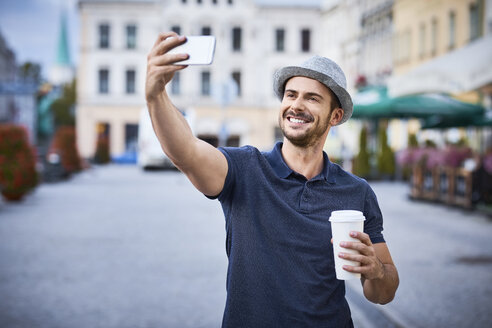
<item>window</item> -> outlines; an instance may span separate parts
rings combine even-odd
[[[135,49],[136,47],[136,26],[134,25],[127,25],[126,28],[126,37],[127,43],[126,41],[127,47],[127,49]]]
[[[301,32],[301,48],[302,52],[309,52],[310,50],[310,36],[311,34],[310,29],[302,29]]]
[[[99,48],[104,49],[105,49],[109,48],[110,44],[110,26],[107,24],[102,24],[100,25],[99,26]]]
[[[128,151],[133,152],[137,151],[138,137],[138,124],[125,124],[125,150]]]
[[[232,31],[232,45],[233,51],[241,51],[241,43],[242,29],[239,27],[234,27]]]
[[[134,94],[135,92],[135,70],[131,69],[126,71],[126,93],[129,94]]]
[[[209,26],[206,26],[202,27],[202,35],[212,35],[211,27]]]
[[[275,33],[276,43],[275,48],[277,52],[281,52],[285,51],[285,30],[282,28],[278,28],[280,29],[276,29]]]
[[[455,47],[456,39],[456,16],[454,12],[450,12],[449,15],[449,48],[451,49]]]
[[[173,77],[171,81],[171,93],[174,95],[179,95],[180,93],[180,72],[175,72]]]
[[[171,28],[172,31],[179,35],[181,34],[181,29],[179,25],[173,25]]]
[[[206,96],[210,96],[211,92],[210,77],[210,72],[208,71],[203,71],[201,74],[201,95]]]
[[[239,71],[235,71],[233,72],[232,73],[232,77],[235,82],[236,82],[237,86],[237,95],[240,96],[241,96],[242,92],[241,91],[241,73]]]
[[[469,8],[470,33],[469,37],[470,41],[472,41],[478,38],[481,34],[480,13],[480,9],[479,4],[471,4]]]
[[[231,135],[227,137],[226,143],[226,147],[239,147],[240,143],[240,136],[236,135]]]
[[[98,79],[99,93],[101,94],[105,94],[109,93],[109,70],[107,69],[100,69],[98,73]]]
[[[438,44],[438,26],[437,19],[433,19],[432,21],[431,30],[431,53],[433,56],[437,54]]]
[[[426,38],[425,33],[426,35],[426,29],[424,24],[423,23],[420,27],[419,32],[419,53],[420,57],[424,57],[426,50]]]

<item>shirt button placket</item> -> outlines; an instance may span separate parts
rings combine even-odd
[[[309,189],[307,181],[304,186],[304,188],[301,197],[300,207],[301,211],[305,212],[309,211]]]

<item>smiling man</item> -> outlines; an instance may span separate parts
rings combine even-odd
[[[194,137],[186,121],[172,103],[165,90],[165,85],[172,79],[174,72],[186,68],[178,62],[187,58],[187,54],[168,54],[169,50],[184,42],[186,39],[171,32],[160,35],[148,57],[146,88],[147,103],[154,127],[163,149],[179,169],[186,174],[195,187],[210,198],[220,200],[226,220],[226,252],[229,259],[227,278],[227,298],[222,327],[353,327],[349,307],[345,299],[345,282],[336,279],[329,218],[332,211],[349,209],[362,211],[366,219],[363,232],[351,235],[360,241],[347,243],[344,247],[359,250],[359,255],[340,253],[340,257],[360,262],[360,267],[346,266],[344,270],[360,273],[364,294],[369,301],[382,304],[390,302],[394,297],[399,282],[397,272],[382,234],[383,226],[382,217],[374,192],[366,182],[330,162],[323,147],[331,127],[343,123],[350,118],[353,109],[351,98],[346,89],[345,76],[337,64],[327,58],[315,56],[301,65],[282,68],[274,75],[274,90],[281,101],[279,123],[285,139],[269,152],[261,152],[250,146],[238,148],[215,148]]]

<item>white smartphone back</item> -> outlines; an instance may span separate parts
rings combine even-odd
[[[216,40],[214,36],[187,36],[187,41],[183,44],[172,49],[168,53],[172,54],[185,53],[189,55],[189,59],[175,63],[175,65],[208,65],[212,63],[214,55],[215,47]]]

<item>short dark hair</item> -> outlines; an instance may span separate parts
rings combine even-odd
[[[341,108],[343,109],[340,102],[338,98],[332,90],[328,88],[329,91],[332,99],[330,107],[330,111],[332,111],[336,108]]]

